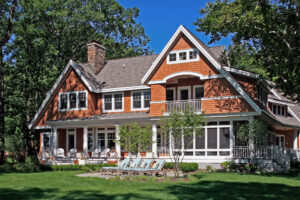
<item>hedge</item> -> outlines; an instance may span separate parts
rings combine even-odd
[[[97,171],[104,167],[116,166],[116,164],[111,164],[105,163],[103,164],[95,164],[77,165],[42,165],[41,168],[44,171]]]
[[[193,172],[198,170],[198,164],[196,163],[180,163],[180,167],[181,171],[186,172]],[[175,164],[173,163],[165,163],[164,168],[165,169],[174,169]]]

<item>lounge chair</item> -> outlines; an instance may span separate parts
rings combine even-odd
[[[133,170],[138,168],[141,163],[141,158],[137,158],[131,163],[130,163],[128,167],[122,168],[121,168],[119,172],[122,174],[126,173],[128,175],[133,172]]]
[[[68,152],[68,157],[75,158],[76,157],[77,149],[73,148],[69,150],[71,151]]]
[[[102,152],[101,150],[100,157],[102,158],[105,157],[103,158],[107,158],[107,155],[109,151],[110,153],[110,149],[109,148],[105,148]]]
[[[149,170],[151,165],[154,161],[153,159],[147,159],[143,160],[139,167],[140,168],[134,169],[133,170],[132,174],[135,175],[140,175],[140,174],[145,172],[145,171]]]
[[[56,157],[63,158],[65,157],[64,149],[63,148],[59,148],[57,149],[56,150]]]
[[[92,157],[95,158],[99,158],[99,154],[101,153],[101,149],[95,149],[92,153]]]
[[[103,172],[110,172],[112,173],[113,171],[117,171],[128,166],[130,161],[130,160],[128,157],[126,160],[125,158],[122,162],[121,160],[116,167],[102,167],[100,171],[101,175]]]
[[[152,176],[157,174],[162,171],[163,167],[165,163],[165,160],[161,159],[159,160],[157,160],[156,163],[154,163],[150,169],[145,169],[145,171],[143,171],[143,174],[150,175]]]

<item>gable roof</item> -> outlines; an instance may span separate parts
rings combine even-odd
[[[195,46],[211,63],[226,79],[242,96],[249,104],[258,114],[261,114],[261,109],[234,78],[226,70],[222,68],[221,64],[216,57],[214,53],[200,40],[183,26],[181,25],[180,25],[167,44],[159,55],[151,66],[150,68],[141,80],[142,84],[145,84],[148,80],[159,64],[166,55],[172,45],[181,34],[185,35]]]

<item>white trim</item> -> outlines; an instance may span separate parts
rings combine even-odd
[[[245,91],[235,79],[224,69],[222,67],[202,46],[189,32],[189,31],[185,29],[181,24],[172,37],[159,55],[154,62],[142,79],[142,84],[144,84],[147,80],[151,74],[152,72],[161,60],[165,55],[167,51],[181,32],[182,33],[201,51],[200,52],[212,63],[212,65],[216,67],[216,69],[220,71],[229,82],[245,99],[255,111],[259,114],[262,112],[258,105],[254,102],[254,101]]]
[[[107,93],[102,95],[103,99],[102,97],[102,109],[103,113],[119,112],[124,112],[124,92],[117,92],[113,93]],[[115,109],[115,95],[117,94],[121,94],[122,96],[122,109]],[[110,110],[105,110],[105,96],[107,96],[108,95],[112,95],[112,99],[111,101],[112,105],[112,109]]]
[[[260,77],[259,74],[254,73],[238,69],[225,66],[222,67],[225,69],[226,69],[226,71],[238,74],[249,77],[254,78],[255,78],[255,79]]]
[[[167,80],[175,77],[180,76],[186,75],[199,77],[200,80],[206,80],[211,79],[224,78],[224,76],[220,74],[211,75],[207,76],[205,76],[199,73],[190,71],[183,71],[181,72],[177,72],[169,75],[165,77],[164,78],[163,80],[149,81],[148,85],[149,84],[163,84],[167,82]]]
[[[281,101],[282,100],[277,100],[268,98],[268,102],[279,104],[284,105],[291,106],[295,106],[295,104]]]
[[[204,85],[193,85],[193,99],[196,100],[195,98],[196,94],[196,88],[198,88],[202,87],[204,90]],[[203,98],[202,96],[201,100]]]
[[[196,62],[200,60],[199,51],[195,48],[191,48],[187,49],[179,50],[169,52],[167,58],[167,64],[169,65],[173,64],[186,63]],[[196,51],[196,58],[192,59],[189,58],[189,52],[191,51]],[[179,54],[181,53],[186,53],[186,59],[184,60],[179,60]],[[171,54],[175,54],[176,56],[176,61],[169,61],[169,55]]]
[[[227,96],[215,97],[211,97],[201,98],[201,100],[217,100],[228,99],[243,98],[243,96],[241,95],[234,95],[232,96]]]
[[[141,91],[131,91],[131,97],[130,95],[131,103],[131,111],[146,111],[150,109],[150,106],[147,108],[143,107],[145,106],[144,103],[144,92],[150,91],[150,103],[151,105],[151,90],[145,90]],[[141,93],[141,108],[134,108],[133,105],[133,93],[136,93],[137,92]]]
[[[87,110],[88,108],[88,93],[85,89],[84,91],[72,91],[59,93],[59,97],[58,102],[59,100],[58,106],[58,110],[59,112],[72,111]],[[86,107],[79,108],[79,93],[84,93],[86,94],[85,98],[86,96]],[[61,95],[63,95],[66,94],[67,96],[67,108],[65,109],[60,109],[61,105],[61,98],[60,100]],[[76,108],[70,108],[70,100],[69,95],[71,94],[76,94]]]
[[[51,129],[51,127],[49,126],[38,126],[34,128],[38,130],[39,129]]]
[[[87,141],[89,141],[89,136],[91,133],[93,137],[92,138],[93,142],[92,143],[92,148],[90,149],[88,148],[88,144],[87,146],[88,152],[90,152],[94,150],[95,148],[95,143],[94,145],[95,141],[94,128],[88,127],[87,133],[88,137]],[[90,132],[89,129],[92,129]]]
[[[191,86],[180,86],[182,87],[177,87],[177,100],[181,100],[181,90],[186,90],[187,88],[188,92],[188,99],[186,100],[190,100],[191,98]]]
[[[103,93],[116,92],[125,91],[136,90],[140,90],[151,89],[151,87],[144,85],[140,85],[142,86],[138,86],[122,87],[114,88],[104,89],[100,89],[96,91],[99,93]]]
[[[69,146],[69,137],[67,136],[72,135],[74,135],[74,148],[77,149],[77,145],[76,141],[77,143],[76,139],[77,141],[76,135],[77,137],[77,129],[75,128],[68,128],[66,134],[66,152],[69,152],[70,151]],[[70,133],[69,129],[74,129],[74,133],[73,131],[71,132]]]
[[[155,104],[162,103],[166,103],[166,101],[151,101],[150,104]]]
[[[173,98],[175,102],[176,98],[176,88],[174,87],[168,87],[170,88],[166,88],[166,93],[168,89],[169,90],[172,90],[173,92]],[[166,102],[165,100],[164,102]],[[166,97],[167,99],[167,96]]]
[[[42,139],[41,146],[41,150],[43,154],[45,150],[46,150],[50,151],[51,149],[51,136],[50,132],[42,132],[41,135],[41,141]],[[48,146],[49,144],[49,148],[47,149],[45,149],[44,142],[44,135],[48,135],[49,139],[48,143],[49,142],[49,143]]]

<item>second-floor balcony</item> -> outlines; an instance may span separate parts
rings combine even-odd
[[[196,113],[197,112],[201,112],[201,100],[179,100],[175,101],[167,101],[166,104],[166,111],[169,112],[174,109],[178,109],[185,110],[189,107],[194,109]]]

